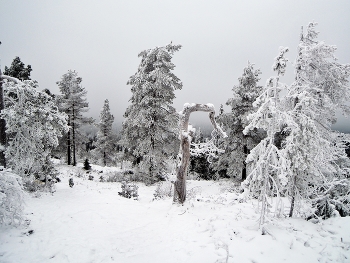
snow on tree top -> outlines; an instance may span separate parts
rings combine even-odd
[[[193,103],[185,103],[183,107],[185,108],[189,108],[194,106],[197,104]]]

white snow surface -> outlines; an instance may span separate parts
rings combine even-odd
[[[173,204],[170,197],[159,200],[152,200],[156,186],[147,186],[139,184],[139,200],[127,199],[118,195],[121,190],[120,183],[98,182],[99,173],[95,173],[95,181],[89,181],[86,175],[74,178],[75,187],[69,188],[68,179],[82,169],[59,165],[61,182],[56,184],[56,193],[43,193],[38,197],[27,194],[26,199],[26,216],[30,221],[29,225],[18,228],[0,227],[0,263],[41,262],[119,262],[128,263],[141,262],[164,263],[180,262],[193,263],[236,262],[240,263],[321,262],[350,262],[350,218],[335,217],[316,224],[297,218],[274,219],[264,226],[266,235],[257,226],[259,215],[253,202],[239,202],[239,195],[229,191],[229,181],[188,181],[188,200],[184,206]],[[104,173],[117,169],[99,167]]]

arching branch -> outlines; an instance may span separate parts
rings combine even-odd
[[[21,83],[22,82],[18,79],[14,77],[9,76],[0,74],[0,82],[2,78],[3,79],[7,79],[7,80],[15,82],[17,84]]]

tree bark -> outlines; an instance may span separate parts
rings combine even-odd
[[[67,135],[67,164],[70,165],[71,163],[71,134],[70,127],[69,128]],[[70,126],[70,119],[70,115],[68,118],[68,126]]]
[[[243,150],[245,158],[243,162],[242,176],[241,178],[243,182],[246,179],[247,175],[247,166],[246,161],[245,161],[249,152],[248,149],[247,145],[246,144],[243,146]]]
[[[1,118],[0,121],[0,147],[1,145],[0,154],[0,166],[3,166],[5,169],[6,167],[5,153],[6,139],[6,124],[5,120]],[[0,110],[1,112],[4,108],[4,96],[2,84],[2,73],[0,68]]]
[[[76,166],[76,149],[75,132],[76,132],[75,129],[75,118],[74,105],[73,103],[72,112],[72,116],[73,120],[72,127],[72,142],[73,158],[73,166]]]
[[[173,201],[182,204],[186,201],[186,183],[187,171],[189,163],[190,157],[190,147],[192,133],[188,131],[189,119],[191,113],[198,111],[209,112],[209,117],[211,121],[212,125],[217,132],[224,137],[227,137],[226,133],[218,126],[215,120],[215,107],[211,104],[191,104],[185,103],[183,110],[180,114],[180,143],[181,159],[177,169],[177,179],[174,184],[174,197]]]
[[[296,191],[296,175],[294,175],[293,180],[293,184],[292,191],[291,196],[292,194],[291,205],[289,213],[289,217],[292,217],[293,215],[295,205]]]
[[[293,180],[292,195],[291,205],[289,213],[289,217],[292,217],[293,215],[295,204],[296,192],[297,190],[296,185],[296,181],[297,171],[293,171]],[[294,100],[294,109],[299,102],[299,100],[297,96]],[[297,110],[297,115],[299,111],[300,110]]]

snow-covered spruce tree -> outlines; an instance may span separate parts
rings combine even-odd
[[[289,172],[289,160],[284,157],[281,152],[276,146],[274,141],[276,133],[280,132],[285,123],[290,123],[291,121],[288,115],[281,108],[279,94],[284,85],[279,82],[279,76],[284,75],[287,60],[284,56],[288,49],[281,46],[279,54],[275,59],[273,70],[277,73],[276,77],[270,78],[267,82],[262,94],[256,100],[253,104],[254,107],[258,107],[257,111],[248,116],[249,123],[242,132],[247,135],[251,130],[258,129],[266,130],[266,136],[256,147],[252,149],[246,160],[247,164],[251,165],[251,170],[246,179],[242,184],[245,194],[258,197],[259,202],[261,205],[261,215],[259,225],[261,226],[265,221],[265,217],[268,211],[269,204],[269,196],[275,195],[279,197],[280,193],[280,185],[285,186],[287,183]]]
[[[96,147],[95,152],[97,152],[104,166],[108,165],[106,164],[112,162],[114,150],[114,140],[115,136],[113,134],[112,130],[112,126],[114,121],[114,117],[110,112],[109,102],[107,98],[104,102],[104,105],[100,114],[100,121],[98,125],[99,130],[97,134],[97,140],[95,145]]]
[[[226,176],[243,180],[246,178],[246,165],[245,160],[250,150],[254,148],[261,140],[265,135],[265,133],[257,129],[249,130],[248,134],[243,134],[243,131],[248,124],[247,116],[255,111],[253,103],[262,92],[262,87],[258,86],[259,76],[261,73],[259,69],[254,69],[254,64],[249,63],[243,70],[242,76],[238,80],[240,84],[233,86],[233,96],[225,103],[232,108],[230,113],[223,113],[218,116],[217,120],[224,128],[228,135],[228,137],[220,143],[220,148],[225,149],[224,153],[220,154],[218,160],[213,164],[213,168],[222,175],[225,170]]]
[[[38,84],[34,81],[26,81],[17,83],[10,81],[4,83],[5,91],[5,103],[6,107],[1,114],[1,117],[5,119],[6,123],[6,132],[9,136],[9,140],[5,155],[9,166],[19,175],[27,179],[31,180],[34,175],[39,179],[43,179],[47,178],[47,170],[50,165],[50,156],[52,149],[58,145],[58,140],[68,129],[66,118],[66,114],[59,112],[51,97],[44,92],[38,91]]]
[[[25,80],[31,80],[30,75],[30,74],[32,70],[31,65],[27,65],[25,68],[25,65],[21,60],[19,57],[15,57],[15,58],[12,62],[10,67],[5,66],[4,75],[10,76],[18,79],[22,81]]]
[[[67,164],[70,165],[71,164],[75,166],[77,162],[77,155],[78,147],[82,144],[84,137],[83,133],[81,131],[81,126],[85,124],[90,124],[93,122],[91,118],[84,117],[83,113],[88,111],[88,103],[86,97],[87,92],[81,84],[82,78],[78,76],[78,72],[70,70],[62,76],[60,81],[57,82],[58,87],[59,86],[61,94],[58,99],[59,106],[61,111],[65,112],[68,116],[68,125],[70,128],[68,132],[61,143],[63,143],[66,145],[67,155]]]
[[[142,51],[139,55],[142,59],[137,71],[129,80],[127,84],[132,86],[131,90],[132,96],[130,100],[131,104],[126,110],[124,115],[125,119],[123,123],[122,132],[124,145],[131,153],[131,161],[140,168],[140,172],[147,178],[152,181],[159,180],[164,174],[167,169],[167,159],[177,154],[178,145],[177,136],[178,138],[177,128],[178,116],[172,104],[175,97],[174,90],[181,89],[182,85],[181,81],[172,71],[175,66],[171,61],[173,54],[181,48],[181,46],[170,44],[164,47],[158,47]]]
[[[337,48],[316,40],[318,34],[315,30],[316,23],[309,23],[306,34],[302,32],[298,49],[298,53],[295,65],[295,81],[290,87],[286,99],[289,108],[289,114],[297,125],[290,131],[284,143],[285,155],[290,161],[292,175],[289,179],[288,188],[291,201],[290,217],[293,215],[294,207],[298,197],[303,198],[322,199],[323,194],[327,194],[326,189],[330,189],[330,182],[334,182],[335,178],[340,179],[345,172],[346,167],[340,167],[338,162],[347,157],[342,143],[336,143],[332,137],[331,125],[336,121],[336,110],[340,109],[346,114],[350,114],[350,108],[347,104],[350,98],[350,89],[348,79],[350,75],[350,64],[343,65],[337,62],[334,54]]]

